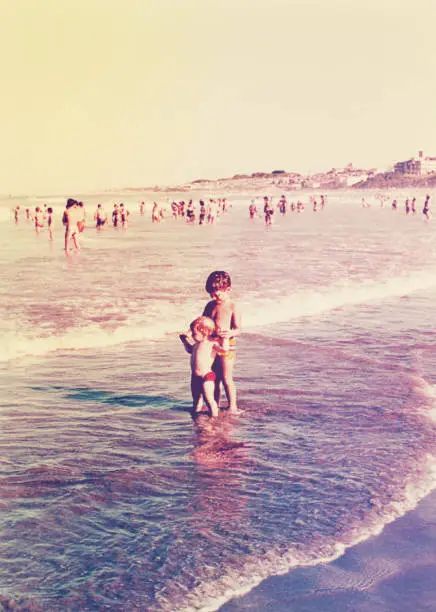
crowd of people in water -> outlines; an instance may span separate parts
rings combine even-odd
[[[263,197],[263,207],[261,211],[264,217],[265,225],[269,227],[272,223],[273,216],[276,210],[282,215],[285,215],[289,212],[295,212],[300,213],[305,210],[305,205],[301,200],[288,202],[286,196],[282,195],[277,204],[274,204],[273,198],[266,196]],[[309,199],[309,205],[314,213],[324,209],[326,204],[327,199],[326,195],[321,194],[318,198],[312,195]],[[260,216],[256,201],[256,199],[252,199],[248,209],[250,219]]]
[[[416,215],[418,211],[417,198],[413,197],[414,198],[407,198],[404,202],[404,211],[406,215]],[[427,194],[423,203],[422,214],[427,221],[431,219],[430,202],[431,196]],[[378,194],[375,198],[379,200],[380,207],[387,205],[390,198],[383,194]],[[401,206],[397,199],[393,199],[391,202],[391,209],[395,211],[400,210]],[[371,208],[371,205],[364,196],[361,200],[361,204],[363,208]]]
[[[87,226],[94,225],[96,229],[100,231],[106,226],[126,229],[129,221],[130,211],[124,203],[114,203],[112,210],[108,213],[102,203],[98,203],[91,220],[82,201],[69,198],[62,216],[62,223],[65,229],[65,238],[64,245],[65,251],[70,250],[71,243],[76,251],[80,249],[79,236]],[[197,207],[191,198],[189,201],[172,201],[164,205],[154,201],[151,210],[151,223],[161,223],[165,218],[182,219],[191,224],[197,223],[201,225],[208,223],[213,225],[217,218],[231,209],[231,205],[226,198],[208,199],[200,199]],[[17,225],[22,217],[33,225],[37,234],[47,227],[49,240],[53,240],[54,214],[53,208],[45,204],[33,208],[27,207],[23,210],[19,204],[12,209],[14,220]],[[142,201],[138,204],[140,216],[144,216],[146,212],[146,203]]]
[[[131,212],[124,203],[114,203],[111,212],[107,213],[103,204],[99,203],[91,218],[87,213],[83,202],[69,198],[62,216],[62,223],[65,229],[64,240],[65,251],[69,250],[71,245],[74,250],[80,250],[79,237],[86,226],[94,225],[97,230],[101,230],[109,224],[114,228],[127,228]],[[157,224],[168,218],[184,221],[191,224],[214,224],[219,217],[231,210],[232,204],[225,198],[204,198],[195,203],[191,200],[172,201],[165,204],[154,201],[151,208],[151,222]],[[248,218],[253,219],[263,217],[266,226],[271,226],[275,212],[282,216],[291,213],[301,213],[307,208],[314,212],[323,211],[327,203],[327,194],[310,195],[306,203],[300,199],[289,201],[285,195],[275,199],[269,196],[251,199],[248,208]],[[19,204],[12,209],[16,225],[22,217],[33,224],[37,235],[46,227],[49,240],[53,240],[54,212],[52,207],[46,204],[32,208],[28,207],[23,210]],[[426,222],[431,219],[430,204],[430,195],[426,194],[422,209],[418,205],[416,197],[408,198],[402,203],[392,198],[390,206],[393,211],[404,210],[405,215],[415,215],[421,211]],[[381,207],[389,206],[390,196],[378,193],[375,197]],[[147,208],[145,201],[138,203],[139,215],[144,216]],[[361,197],[361,208],[371,208],[372,204],[365,197]]]

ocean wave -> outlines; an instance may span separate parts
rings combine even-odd
[[[285,574],[294,569],[330,563],[343,555],[346,550],[380,534],[386,526],[415,508],[420,501],[436,488],[436,456],[428,455],[424,469],[424,475],[417,483],[410,481],[405,487],[402,501],[394,501],[381,509],[375,509],[373,518],[365,525],[357,525],[343,540],[323,542],[316,548],[301,546],[290,546],[285,550],[279,548],[270,550],[266,555],[247,561],[241,571],[231,570],[219,579],[199,586],[186,595],[184,604],[177,607],[180,612],[214,612],[231,599],[245,595],[267,578]],[[164,605],[160,608],[164,612],[171,610]]]
[[[199,309],[192,301],[181,305],[178,301],[160,305],[162,312],[162,316],[145,319],[138,315],[128,318],[123,326],[109,320],[100,325],[93,322],[86,326],[87,314],[85,309],[81,314],[81,320],[86,325],[57,334],[37,336],[22,331],[23,326],[16,320],[14,333],[4,334],[3,341],[3,349],[0,361],[7,361],[28,355],[39,356],[58,350],[70,350],[100,348],[137,341],[162,338],[166,335],[178,333],[187,329],[191,320],[201,313],[202,305]],[[240,300],[243,317],[243,329],[248,331],[264,326],[280,323],[307,316],[315,316],[339,308],[399,297],[415,292],[431,289],[436,286],[436,276],[430,272],[420,272],[407,276],[359,283],[344,281],[320,290],[300,290],[291,295],[244,299]]]
[[[416,375],[413,378],[414,386],[414,390],[427,400],[424,410],[425,415],[432,419],[434,421],[436,421],[436,385],[428,382],[422,376]]]
[[[64,351],[94,349],[98,349],[126,343],[148,340],[157,340],[169,332],[166,324],[142,327],[138,326],[125,326],[114,329],[106,329],[94,324],[89,326],[70,330],[59,335],[53,335],[41,337],[17,337],[11,334],[3,338],[3,350],[0,360],[7,361],[27,356],[42,356],[57,351]]]
[[[295,294],[278,299],[270,299],[266,298],[257,300],[255,306],[250,302],[243,303],[242,310],[247,313],[244,317],[244,325],[248,328],[288,321],[296,318],[321,314],[339,308],[404,296],[416,292],[430,289],[436,287],[436,278],[433,271],[424,271],[396,277],[358,282],[349,281],[345,279],[326,289],[318,290],[296,291]]]

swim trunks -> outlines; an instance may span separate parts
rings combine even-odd
[[[203,393],[203,384],[208,381],[216,382],[216,376],[215,372],[211,371],[204,376],[200,376],[192,373],[191,380],[191,388],[193,396],[197,397]]]
[[[235,359],[236,349],[236,338],[232,337],[229,341],[229,350],[225,350],[221,349],[217,351],[217,355],[223,360],[233,360]]]

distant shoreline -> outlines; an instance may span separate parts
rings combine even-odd
[[[246,193],[247,196],[286,194],[295,194],[319,191],[382,190],[415,188],[419,189],[436,189],[436,173],[424,175],[404,175],[393,172],[385,172],[376,174],[350,184],[333,179],[330,173],[305,178],[294,173],[275,174],[271,173],[256,173],[252,175],[236,175],[232,177],[213,180],[201,179],[177,185],[161,185],[134,187],[118,187],[76,191],[84,195],[115,194],[163,194],[186,193],[187,195],[201,192],[216,196]],[[30,197],[41,199],[48,197],[57,197],[64,198],[69,191],[64,193],[38,194],[29,195],[19,194],[0,194],[0,200],[15,200]]]
[[[296,181],[291,172],[281,175],[265,174],[261,176],[239,175],[233,177],[213,180],[199,179],[186,184],[178,185],[146,187],[127,187],[118,190],[124,192],[184,192],[209,191],[214,192],[239,191],[246,190],[251,192],[271,190],[296,193],[317,190],[332,190],[379,189],[386,190],[398,188],[436,188],[436,174],[432,174],[419,176],[415,175],[403,175],[392,172],[386,172],[373,175],[351,184],[341,182],[327,175],[321,178],[301,177]]]

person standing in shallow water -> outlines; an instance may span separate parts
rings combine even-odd
[[[250,203],[249,208],[249,217],[250,219],[254,219],[257,214],[257,209],[254,198]]]
[[[20,212],[20,207],[18,204],[13,210],[15,223],[18,224]]]
[[[221,346],[212,368],[217,378],[215,389],[216,402],[219,403],[220,385],[222,381],[228,402],[229,412],[237,412],[236,388],[233,377],[236,347],[236,338],[241,332],[241,317],[239,309],[231,297],[231,277],[226,271],[214,271],[209,276],[206,282],[206,290],[212,299],[204,309],[203,316],[210,317],[216,324],[216,336]]]
[[[212,320],[215,326],[214,340],[218,343],[215,348],[216,356],[211,369],[215,375],[215,402],[219,405],[221,383],[223,384],[228,402],[228,410],[232,413],[238,412],[236,398],[236,387],[233,379],[236,345],[236,338],[241,332],[241,318],[239,309],[231,298],[231,277],[226,271],[215,271],[210,274],[206,282],[206,290],[212,298],[203,310],[203,316]],[[178,336],[189,353],[196,340],[192,338],[192,332]]]
[[[210,416],[214,417],[218,416],[219,411],[217,402],[215,396],[215,391],[216,375],[212,368],[213,363],[220,348],[215,335],[215,322],[209,317],[201,316],[194,320],[190,326],[190,337],[186,334],[179,335],[185,347],[186,351],[191,354],[191,388],[193,404],[192,411],[192,416],[196,419],[203,411],[204,404],[206,404]]]
[[[200,225],[204,224],[205,219],[206,215],[206,211],[205,204],[203,200],[200,200],[199,203],[200,203],[199,218],[199,223]]]
[[[411,210],[412,214],[416,214],[416,197],[414,197],[411,202]]]
[[[287,209],[287,201],[285,196],[284,193],[281,197],[281,198],[278,205],[279,210],[282,215],[286,215]]]
[[[100,203],[99,203],[97,207],[96,211],[94,215],[94,219],[96,222],[96,229],[101,230],[105,224],[107,220],[107,215],[104,209]]]
[[[114,207],[112,213],[112,223],[114,228],[117,228],[119,224],[120,213],[119,209],[118,204],[114,204]]]
[[[424,216],[427,221],[429,221],[431,216],[429,205],[430,199],[430,195],[427,194],[424,204],[423,211],[422,211]]]
[[[264,212],[265,224],[267,227],[271,226],[272,222],[272,215],[274,214],[274,210],[272,204],[267,196],[265,196],[264,199]]]
[[[67,200],[66,210],[64,212],[62,221],[65,227],[65,243],[64,250],[68,253],[70,240],[72,240],[74,247],[76,251],[80,250],[79,239],[79,234],[82,230],[82,223],[84,227],[84,213],[78,202],[71,198]]]
[[[45,216],[43,212],[39,206],[38,205],[35,209],[34,219],[35,229],[37,234],[39,234],[41,229],[44,227]]]
[[[154,202],[152,210],[152,222],[155,223],[159,223],[161,219],[159,212],[159,208],[157,202]]]
[[[47,221],[49,240],[52,241],[53,239],[53,208],[48,206],[47,211]]]
[[[127,227],[127,223],[130,213],[123,203],[121,203],[120,206],[120,219],[122,227],[125,228]]]

